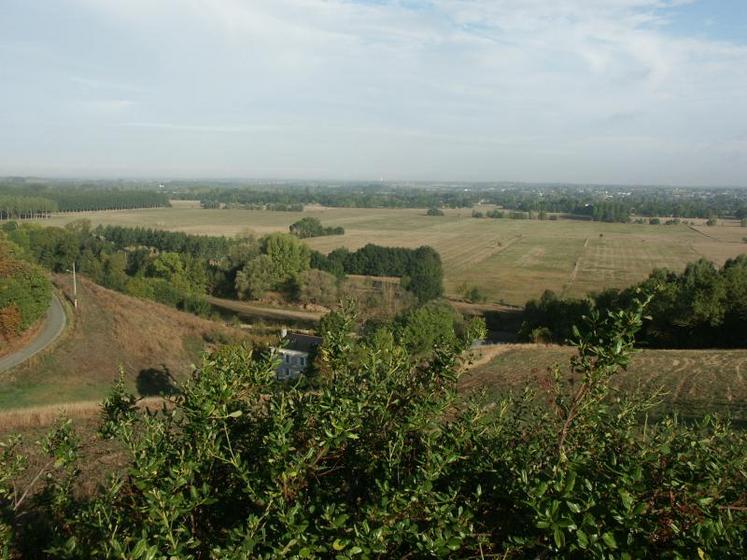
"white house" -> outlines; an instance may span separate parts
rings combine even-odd
[[[284,328],[281,335],[281,345],[278,350],[281,360],[277,370],[276,378],[280,381],[294,380],[309,367],[313,352],[321,344],[322,340],[320,337],[296,333],[288,333]]]

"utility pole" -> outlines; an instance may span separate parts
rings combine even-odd
[[[74,294],[74,307],[77,311],[78,306],[77,291],[76,269],[75,262],[73,262],[72,267],[73,282]]]

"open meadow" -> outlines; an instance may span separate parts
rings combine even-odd
[[[304,212],[277,212],[234,209],[204,210],[184,203],[172,208],[57,215],[42,222],[47,225],[61,225],[84,217],[94,224],[150,227],[190,233],[229,236],[249,232],[261,235],[276,231],[287,231],[290,224],[305,216],[318,217],[325,226],[343,226],[346,235],[307,239],[311,247],[325,253],[342,246],[355,249],[369,243],[391,246],[415,247],[430,244],[443,258],[447,294],[458,295],[462,286],[477,287],[491,301],[519,305],[549,289],[575,296],[610,287],[625,287],[646,277],[653,268],[664,267],[679,271],[689,262],[705,256],[720,265],[727,259],[747,252],[747,228],[735,226],[705,226],[624,224],[566,220],[550,221],[472,218],[470,209],[448,210],[440,217],[426,217],[424,209],[367,209],[307,207]]]

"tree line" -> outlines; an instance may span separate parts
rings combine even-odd
[[[658,348],[747,348],[747,254],[727,261],[720,269],[704,258],[690,264],[680,273],[660,269],[653,271],[645,281],[623,290],[610,289],[581,299],[560,297],[551,291],[546,291],[540,299],[527,302],[522,333],[525,337],[539,340],[548,339],[561,343],[573,337],[572,326],[594,311],[604,313],[612,310],[628,308],[641,294],[649,295],[651,300],[648,310],[649,318],[637,335],[639,343]]]
[[[23,219],[31,219],[48,217],[52,213],[58,211],[58,205],[56,201],[49,198],[36,196],[16,196],[0,195],[0,220]]]
[[[457,191],[442,191],[436,192],[424,189],[397,188],[385,187],[375,184],[335,187],[298,187],[276,186],[269,188],[234,188],[188,189],[182,193],[176,193],[174,197],[190,199],[197,196],[204,207],[233,206],[240,205],[248,208],[269,209],[303,209],[303,205],[314,204],[331,207],[364,208],[388,208],[467,207],[479,201],[479,195]]]
[[[60,212],[73,212],[107,210],[118,210],[144,208],[170,207],[168,196],[162,193],[142,190],[131,191],[123,190],[106,190],[78,191],[70,189],[49,190],[45,196],[55,201]]]
[[[11,186],[0,184],[0,219],[19,219],[45,217],[54,212],[72,212],[163,207],[170,206],[167,194],[150,190],[96,189],[74,187],[39,185],[28,187]]]
[[[181,190],[173,195],[178,198],[200,198],[204,207],[233,206],[267,209],[274,204],[302,209],[304,204],[317,204],[332,207],[391,208],[470,208],[476,205],[487,204],[500,206],[510,211],[555,214],[602,221],[623,222],[632,216],[649,217],[660,216],[678,218],[747,218],[747,193],[738,189],[707,189],[663,187],[612,187],[600,185],[489,185],[483,184],[430,187],[411,187],[399,185],[359,184],[327,186],[294,185],[210,187],[180,186]]]

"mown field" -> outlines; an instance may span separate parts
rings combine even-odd
[[[614,384],[622,391],[641,391],[648,396],[661,388],[664,392],[661,397],[661,405],[654,410],[655,414],[674,411],[684,418],[698,418],[707,413],[715,412],[731,416],[740,426],[747,427],[747,350],[642,350],[634,355],[629,369],[616,375]],[[548,379],[548,368],[559,363],[565,381],[572,379],[567,367],[574,348],[560,346],[527,344],[523,345],[510,345],[490,350],[496,355],[483,363],[479,363],[461,378],[461,385],[464,392],[485,389],[491,397],[497,398],[510,391],[520,392],[528,385],[537,389],[542,395],[541,384]]]
[[[347,234],[307,240],[310,246],[325,253],[343,245],[353,250],[367,243],[411,247],[427,244],[438,250],[444,261],[446,290],[456,296],[462,286],[477,286],[491,301],[519,305],[549,289],[576,296],[610,287],[625,287],[646,277],[653,268],[664,267],[679,270],[687,263],[703,256],[719,264],[747,251],[747,244],[741,240],[747,235],[747,227],[717,226],[614,224],[566,220],[540,221],[471,218],[471,209],[447,210],[444,217],[428,217],[423,209],[345,209],[308,207],[303,213],[239,210],[205,210],[182,204],[175,208],[59,215],[42,223],[60,225],[84,217],[96,224],[151,227],[191,233],[229,236],[250,231],[260,235],[275,231],[286,231],[289,225],[304,216],[317,216],[326,226],[343,226]]]

